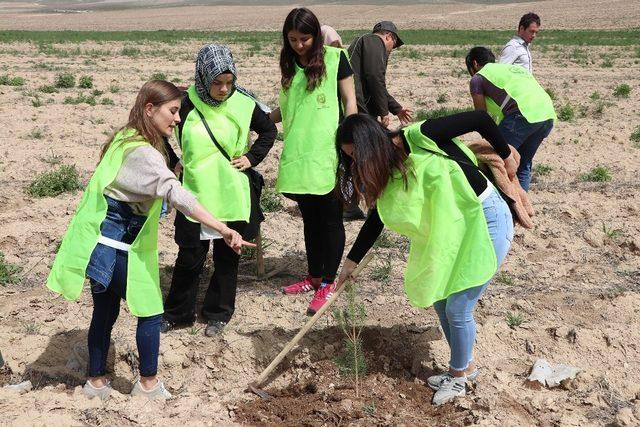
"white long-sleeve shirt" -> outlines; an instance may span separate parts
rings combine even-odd
[[[521,66],[531,73],[533,73],[532,60],[531,54],[529,48],[529,44],[524,41],[520,36],[516,35],[508,41],[501,53],[499,63],[520,65]]]

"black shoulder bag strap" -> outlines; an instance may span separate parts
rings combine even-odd
[[[231,161],[230,157],[221,145],[220,145],[215,137],[212,132],[205,118],[201,112],[194,106],[194,108],[197,112],[200,117],[203,124],[210,138],[214,144],[225,158],[229,161]]]

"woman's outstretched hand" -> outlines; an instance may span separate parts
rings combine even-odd
[[[221,231],[222,236],[226,243],[232,250],[238,254],[240,254],[243,246],[250,247],[255,247],[256,244],[244,241],[241,235],[236,231],[227,227]]]
[[[351,276],[357,265],[356,263],[352,261],[347,258],[344,262],[343,266],[337,279],[336,288],[340,288]]]

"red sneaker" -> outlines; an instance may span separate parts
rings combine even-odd
[[[303,280],[288,286],[282,288],[282,293],[289,295],[294,295],[308,292],[315,291],[319,288],[313,284],[311,276],[306,276]]]
[[[315,293],[313,298],[309,305],[307,311],[307,315],[313,315],[330,299],[334,292],[336,288],[335,281],[330,283],[322,283],[319,289]]]

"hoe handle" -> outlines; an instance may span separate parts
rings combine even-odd
[[[267,366],[259,376],[252,384],[254,387],[260,387],[270,374],[282,361],[291,350],[313,326],[317,321],[327,310],[340,295],[345,288],[347,283],[353,278],[356,278],[373,257],[372,253],[366,255],[346,281],[334,292],[332,296],[307,322],[293,338],[287,344],[271,363]]]

